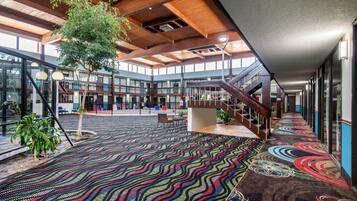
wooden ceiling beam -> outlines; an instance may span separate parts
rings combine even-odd
[[[58,11],[58,9],[56,8],[52,8],[48,0],[46,3],[47,3],[46,6],[44,0],[13,0],[15,1],[38,10],[52,15],[63,19],[66,20],[67,16],[65,13]],[[66,6],[61,4],[59,7],[64,7]],[[62,8],[63,10],[67,8]]]
[[[231,56],[232,54],[228,51],[225,49],[224,48],[224,52],[227,56]],[[220,45],[214,45],[221,50],[223,48],[219,46]]]
[[[165,65],[165,63],[159,59],[151,56],[145,56],[147,57],[142,57],[142,58],[156,63],[160,64]]]
[[[45,29],[49,30],[50,31],[54,29],[56,25],[56,24],[46,21],[24,13],[8,8],[9,7],[0,6],[0,15],[5,17],[13,19],[17,21],[18,21],[35,26]]]
[[[127,61],[130,61],[128,62],[134,63],[138,65],[149,66],[147,67],[152,67],[154,66],[147,63],[142,62],[131,59]]]
[[[158,45],[148,49],[144,50],[136,50],[126,55],[119,55],[118,59],[121,60],[126,60],[138,57],[148,56],[165,53],[183,50],[193,48],[201,47],[210,45],[214,45],[220,43],[219,39],[218,38],[222,35],[226,35],[229,37],[230,41],[240,40],[241,39],[239,35],[235,32],[231,31],[227,32],[213,34],[208,36],[208,38],[196,37],[191,38],[178,41],[173,44],[167,43]]]
[[[173,1],[171,0],[121,0],[116,3],[112,5],[117,8],[119,9],[121,15],[126,16],[130,16],[139,13],[147,11],[151,8],[153,9],[153,8],[161,5],[168,2]]]
[[[42,38],[42,36],[37,34],[26,31],[19,29],[18,29],[4,25],[0,24],[0,30],[8,31],[9,32],[14,33],[25,36],[33,38],[40,39]]]
[[[198,25],[191,19],[186,15],[183,13],[178,9],[171,3],[169,2],[170,3],[166,3],[163,5],[167,8],[177,16],[187,23],[190,26],[194,29],[204,37],[206,38],[208,37],[208,33],[201,27]]]
[[[55,43],[61,41],[62,38],[60,34],[54,34],[53,31],[49,31],[48,33],[44,34],[41,38],[41,43],[44,44],[48,44]]]
[[[199,58],[204,59],[206,58],[199,53],[195,51],[190,51],[192,54]]]
[[[182,60],[178,58],[174,55],[170,53],[162,53],[161,55],[170,59],[174,60],[176,62],[181,62]]]
[[[128,20],[131,24],[131,25],[135,26],[141,30],[152,35],[155,35],[153,36],[159,37],[165,40],[171,42],[169,43],[174,43],[174,40],[167,36],[162,33],[158,32],[160,33],[153,33],[146,29],[141,22],[133,17],[128,16],[127,18]]]

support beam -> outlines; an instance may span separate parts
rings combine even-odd
[[[232,56],[232,54],[225,49],[224,48],[224,53],[228,56]],[[218,45],[214,45],[217,47],[221,49],[222,49],[224,45],[222,46]]]
[[[139,13],[147,11],[149,11],[151,7],[152,8],[156,7],[168,2],[173,1],[171,0],[126,0],[120,0],[112,6],[116,7],[119,10],[121,15],[126,16],[130,16]]]
[[[208,33],[202,28],[198,25],[186,15],[183,13],[178,9],[171,3],[166,3],[163,5],[167,8],[177,16],[187,23],[189,25],[204,37],[206,38],[208,37]]]
[[[206,58],[199,53],[195,51],[190,51],[192,54],[201,59],[205,59]]]
[[[59,34],[55,34],[51,31],[49,31],[49,32],[43,35],[41,39],[41,43],[44,44],[48,44],[55,43],[61,40],[61,35]]]
[[[57,8],[52,8],[50,1],[42,0],[13,0],[15,1],[38,10],[52,15],[63,19],[66,19],[67,17],[65,13],[66,12],[62,12],[59,10],[67,10],[67,8],[66,6],[62,4]]]
[[[227,35],[231,41],[238,40],[240,39],[240,36],[235,32],[230,31],[228,32],[218,33],[207,36],[209,38],[195,37],[175,42],[175,44],[171,44],[167,43],[155,46],[146,50],[136,50],[131,53],[127,55],[122,55],[117,59],[122,60],[126,60],[138,57],[140,57],[152,55],[165,53],[183,50],[198,47],[213,45],[220,43],[218,37],[222,35],[223,34]]]
[[[164,54],[160,54],[163,56],[173,60],[176,62],[180,62],[183,60],[181,60],[174,55],[170,53],[162,53]]]
[[[42,37],[43,36],[33,33],[29,32],[19,29],[18,29],[4,25],[0,24],[0,30],[3,30],[9,32],[15,33],[21,35],[30,37],[38,39],[41,39]]]
[[[142,58],[156,63],[157,63],[161,65],[165,65],[165,63],[159,59],[151,56],[146,56]]]
[[[18,21],[35,26],[45,29],[49,30],[49,31],[54,29],[56,25],[56,24],[37,18],[15,10],[2,6],[0,6],[0,15],[5,17],[13,19],[17,21]]]

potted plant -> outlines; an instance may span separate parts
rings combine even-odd
[[[227,125],[230,123],[231,119],[229,113],[224,111],[221,109],[217,109],[216,112],[216,117],[222,122]]]
[[[46,158],[48,151],[55,151],[58,144],[61,143],[60,135],[60,131],[56,128],[51,126],[53,119],[49,117],[41,118],[36,117],[35,113],[31,113],[33,114],[24,116],[21,120],[16,123],[16,128],[14,134],[11,135],[11,143],[17,139],[19,139],[20,144],[26,145],[29,149],[29,151],[33,154],[35,158],[41,157],[43,153]]]
[[[75,71],[80,70],[86,74],[86,79],[78,112],[79,112],[78,130],[76,136],[79,140],[82,136],[82,123],[85,107],[85,102],[89,87],[90,77],[93,72],[103,69],[110,72],[114,71],[113,62],[117,55],[117,42],[124,40],[128,40],[126,29],[130,28],[129,25],[129,21],[124,17],[119,15],[118,11],[107,3],[101,1],[94,5],[92,1],[84,0],[51,0],[52,6],[57,6],[62,3],[66,4],[69,8],[67,13],[68,17],[64,25],[55,31],[54,34],[60,35],[62,39],[59,50],[62,61],[61,65],[65,68]]]

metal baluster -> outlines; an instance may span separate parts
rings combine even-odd
[[[260,127],[260,120],[259,116],[260,117],[258,112],[257,121],[258,119],[258,125],[257,123],[258,129],[258,133],[259,135]]]
[[[251,108],[249,106],[249,126],[251,129]]]
[[[243,118],[244,110],[244,106],[242,102],[241,103],[241,110],[242,116],[241,120],[242,118],[241,122],[243,122]]]

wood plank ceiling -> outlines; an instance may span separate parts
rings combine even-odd
[[[131,29],[127,31],[131,41],[118,41],[117,45],[118,49],[118,59],[124,61],[130,61],[135,63],[153,67],[159,67],[174,63],[180,63],[188,60],[203,59],[214,57],[221,54],[220,49],[223,45],[219,40],[219,36],[226,36],[230,39],[225,50],[225,54],[231,56],[240,55],[252,55],[250,51],[225,15],[218,9],[213,0],[118,0],[111,4],[118,9],[121,15],[126,16],[131,24]],[[57,35],[52,35],[52,31],[57,26],[65,24],[67,7],[61,4],[58,8],[53,9],[49,0],[0,0],[0,29],[34,37],[40,39],[42,43],[58,43],[62,39]],[[93,3],[98,3],[100,0],[92,0]]]

